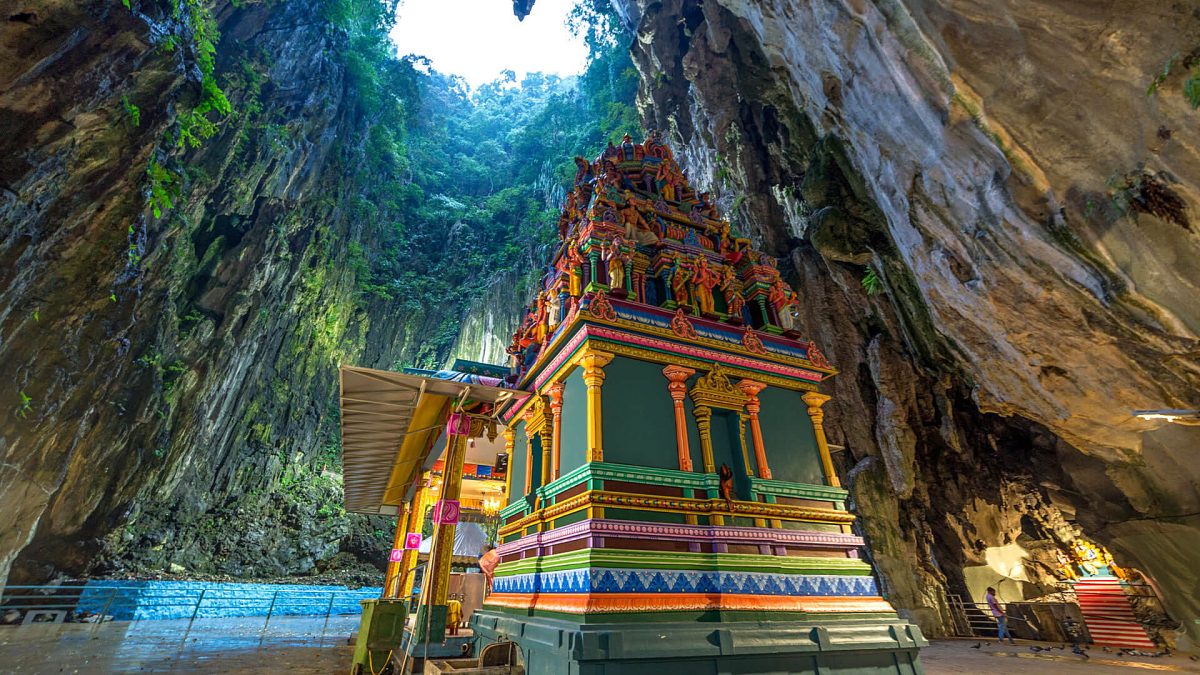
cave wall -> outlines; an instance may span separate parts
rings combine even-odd
[[[1184,2],[1144,2],[1135,9],[1035,0],[971,1],[618,0],[615,6],[637,36],[632,49],[643,81],[639,101],[647,127],[667,131],[693,181],[716,189],[733,222],[786,262],[804,305],[802,324],[839,368],[827,423],[873,556],[889,598],[932,635],[948,628],[945,593],[969,593],[981,573],[997,579],[1009,600],[1046,591],[1054,547],[1081,534],[1111,548],[1119,561],[1151,574],[1165,592],[1169,611],[1197,638],[1200,580],[1184,552],[1199,550],[1200,470],[1193,457],[1200,443],[1196,428],[1161,429],[1130,416],[1133,409],[1200,408],[1199,269],[1200,118],[1180,92],[1186,75],[1178,64],[1152,96],[1146,88],[1171,57],[1200,48],[1200,10]],[[1001,570],[995,561],[1014,543],[1029,555],[1022,566]],[[870,269],[879,285],[863,282]]]
[[[37,582],[90,570],[182,570],[252,577],[312,572],[341,550],[384,561],[392,522],[342,513],[337,448],[337,364],[344,362],[387,368],[407,358],[425,325],[437,325],[444,313],[460,311],[431,298],[408,310],[358,291],[350,249],[373,250],[379,229],[354,203],[368,177],[356,172],[372,125],[346,72],[347,33],[327,20],[326,3],[310,0],[271,3],[214,3],[211,12],[222,35],[216,66],[234,111],[199,148],[177,147],[172,126],[196,99],[199,77],[185,46],[164,44],[181,26],[171,3],[94,1],[23,0],[6,4],[0,23],[0,292],[0,357],[6,375],[0,394],[0,581]],[[180,167],[179,194],[159,218],[149,206],[148,163]],[[138,106],[136,123],[124,103]]]

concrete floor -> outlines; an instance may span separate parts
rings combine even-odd
[[[357,626],[358,617],[331,617],[327,625],[324,618],[274,618],[265,631],[262,618],[197,620],[188,631],[187,621],[115,622],[98,626],[87,624],[0,626],[0,672],[36,675],[164,672],[245,675],[267,672],[285,672],[296,675],[348,674],[352,650],[345,639]],[[1121,657],[1093,649],[1087,661],[1065,650],[1034,654],[1025,640],[1015,647],[980,644],[987,641],[937,640],[921,653],[927,675],[1005,675],[1016,673],[1035,675],[1115,675],[1143,672],[1200,673],[1200,662],[1181,656],[1154,658]]]

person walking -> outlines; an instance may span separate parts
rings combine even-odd
[[[998,625],[998,641],[1002,642],[1007,637],[1011,645],[1016,643],[1008,629],[1007,624],[1007,616],[1002,606],[996,597],[996,590],[991,587],[987,587],[985,599],[991,613]]]

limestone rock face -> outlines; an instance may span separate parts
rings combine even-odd
[[[1200,116],[1183,97],[1183,83],[1200,63],[1200,10],[1190,3],[1148,2],[1133,10],[1080,1],[762,0],[621,0],[617,9],[637,35],[633,48],[643,84],[639,100],[648,125],[667,132],[694,181],[718,189],[733,220],[792,266],[808,331],[839,368],[828,420],[868,538],[891,599],[933,635],[946,627],[945,592],[966,593],[988,569],[992,580],[1009,574],[1032,596],[1049,578],[1051,544],[1082,534],[1109,546],[1118,559],[1156,578],[1176,619],[1197,631],[1200,579],[1190,561],[1200,549],[1200,435],[1195,428],[1163,428],[1132,417],[1133,409],[1200,408]],[[1020,544],[1026,564],[997,563],[1012,544]],[[1151,95],[1146,90],[1170,60],[1174,67]]]
[[[0,394],[0,582],[20,583],[85,572],[102,552],[110,569],[165,570],[173,564],[194,572],[257,576],[308,573],[342,549],[385,562],[392,525],[343,515],[336,452],[322,445],[336,430],[336,365],[345,361],[387,368],[405,356],[426,317],[359,294],[349,254],[355,245],[371,251],[376,231],[352,205],[363,180],[352,172],[371,124],[354,105],[341,59],[346,37],[323,19],[321,2],[214,4],[212,13],[224,37],[217,59],[234,112],[198,150],[178,150],[164,133],[199,88],[186,45],[165,45],[173,25],[168,3],[96,1],[20,0],[6,3],[0,22],[0,356],[5,375]],[[184,189],[161,219],[148,209],[147,165],[186,153]]]

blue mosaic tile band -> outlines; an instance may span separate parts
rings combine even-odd
[[[860,596],[873,597],[879,595],[874,578],[869,576],[822,575],[791,575],[735,572],[641,569],[582,568],[570,570],[515,575],[495,578],[492,592],[501,593],[714,593],[795,596]]]

